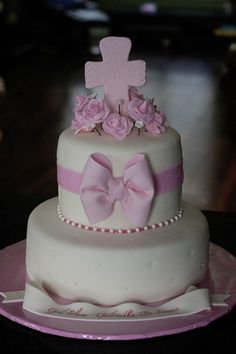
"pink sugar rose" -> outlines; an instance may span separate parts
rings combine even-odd
[[[134,98],[138,98],[142,99],[144,98],[142,94],[140,93],[139,92],[137,88],[132,86],[130,86],[128,91],[129,95],[129,100],[132,100]]]
[[[104,101],[101,101],[94,98],[85,97],[81,96],[77,96],[74,110],[75,116],[72,122],[71,128],[75,131],[75,135],[76,134],[82,131],[89,131],[93,130],[96,126],[96,124],[101,123],[106,118],[109,113],[109,110],[107,106]]]
[[[92,131],[95,127],[95,123],[94,125],[91,124],[90,126],[86,126],[86,123],[81,120],[76,120],[75,118],[72,122],[71,128],[74,132],[75,135],[79,133],[80,132],[88,132]]]
[[[155,114],[155,108],[152,102],[144,99],[138,98],[133,98],[128,104],[128,111],[130,116],[136,121],[140,121],[144,123],[145,125],[150,123],[154,118]]]
[[[133,126],[133,123],[127,118],[118,114],[119,113],[110,113],[105,119],[102,125],[104,131],[120,140],[124,139],[130,132]]]
[[[153,134],[158,135],[164,132],[165,132],[167,125],[167,119],[165,113],[163,112],[157,111],[159,112],[155,112],[155,115],[153,120],[145,126],[147,130]]]
[[[78,111],[77,112],[82,110],[83,106],[87,103],[89,99],[88,97],[80,96],[76,96],[75,99],[75,106],[74,111]]]
[[[94,99],[89,99],[87,103],[85,103],[82,107],[81,113],[84,120],[88,122],[95,123],[102,123],[109,113],[109,110],[105,102],[92,98]]]

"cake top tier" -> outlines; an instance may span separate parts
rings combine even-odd
[[[129,61],[129,55],[131,47],[131,43],[130,39],[123,37],[107,37],[100,41],[100,48],[103,61],[92,62],[90,61],[85,64],[85,84],[86,88],[91,89],[102,85],[104,89],[104,100],[97,99],[95,93],[86,97],[77,95],[74,110],[75,115],[72,124],[72,128],[75,134],[86,131],[87,132],[96,129],[99,134],[107,133],[122,141],[131,131],[134,127],[138,128],[139,133],[147,131],[157,135],[165,131],[166,125],[166,117],[164,113],[160,111],[154,103],[154,99],[146,99],[138,92],[137,88],[145,83],[145,62],[142,60],[135,60]]]

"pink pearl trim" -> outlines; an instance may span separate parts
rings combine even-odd
[[[181,218],[183,214],[183,209],[181,208],[178,209],[177,214],[173,217],[169,219],[162,222],[156,223],[142,227],[131,228],[125,229],[121,229],[109,228],[101,227],[86,225],[72,221],[64,217],[62,213],[59,205],[58,204],[57,210],[59,218],[64,222],[79,229],[86,231],[103,232],[114,234],[127,234],[146,231],[155,229],[163,227],[171,224],[175,222]]]

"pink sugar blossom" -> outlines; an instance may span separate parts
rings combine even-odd
[[[109,110],[105,102],[95,99],[89,99],[87,104],[83,105],[82,111],[81,111],[83,119],[86,121],[93,123],[102,123],[109,113]]]
[[[75,99],[75,106],[74,111],[81,111],[84,105],[88,103],[89,99],[88,97],[80,96],[76,96]]]
[[[155,108],[152,102],[144,99],[138,98],[136,97],[131,100],[128,104],[128,110],[130,117],[131,117],[136,121],[140,121],[144,123],[145,125],[153,121],[155,114]]]
[[[154,119],[149,123],[145,126],[147,130],[148,131],[155,135],[158,135],[164,132],[165,132],[167,125],[167,119],[165,113],[163,112],[157,111],[159,112],[155,112]]]
[[[119,113],[110,113],[105,119],[102,125],[104,131],[120,140],[124,139],[130,132],[133,126],[133,124],[130,119],[127,118],[118,114]]]
[[[82,131],[90,131],[94,129],[98,123],[102,123],[109,113],[109,110],[105,102],[92,98],[80,96],[77,96],[75,105],[74,110],[75,115],[72,124],[71,128],[75,131],[75,135],[76,134]]]
[[[74,119],[72,122],[71,128],[74,132],[75,135],[79,133],[80,132],[88,132],[92,131],[95,127],[95,123],[94,126],[91,124],[86,126],[86,122],[81,121],[83,120],[78,120]]]

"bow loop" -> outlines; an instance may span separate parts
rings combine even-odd
[[[149,214],[154,193],[154,187],[153,178],[144,154],[137,154],[125,165],[123,177],[113,177],[111,164],[108,158],[102,154],[92,154],[89,158],[85,166],[80,185],[80,195],[83,207],[90,223],[94,224],[106,219],[112,214],[115,201],[120,201],[124,212],[130,220],[136,226],[144,226],[147,220]]]

